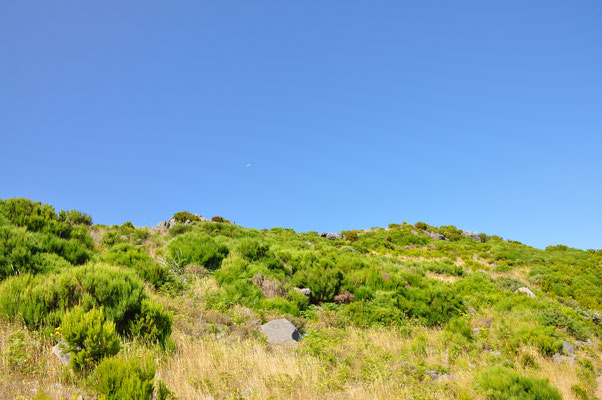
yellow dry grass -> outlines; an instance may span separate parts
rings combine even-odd
[[[79,391],[69,383],[69,373],[65,371],[52,353],[52,344],[17,324],[0,321],[0,399],[30,399],[41,392],[53,399],[70,399]]]

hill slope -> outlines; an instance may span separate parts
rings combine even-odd
[[[67,398],[75,394],[105,398],[167,398],[191,399],[348,398],[571,399],[589,399],[595,396],[602,363],[600,359],[602,331],[602,251],[572,249],[559,245],[540,250],[494,236],[461,231],[452,226],[392,224],[388,227],[326,235],[275,228],[260,231],[237,226],[220,217],[209,220],[183,211],[156,228],[137,228],[128,222],[120,226],[92,225],[90,216],[73,210],[56,213],[52,207],[24,199],[0,200],[0,341],[2,349],[0,392],[12,397]],[[259,325],[278,318],[287,318],[300,330],[302,339],[298,345],[284,346],[267,343]],[[49,349],[63,339],[71,350],[72,362],[63,367]]]

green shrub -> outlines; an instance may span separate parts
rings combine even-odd
[[[478,390],[484,394],[487,399],[496,400],[562,400],[560,393],[554,388],[549,385],[547,380],[521,375],[510,369],[502,367],[496,366],[483,371],[477,376],[476,381]]]
[[[121,243],[112,247],[105,253],[103,257],[106,262],[112,265],[119,265],[134,269],[141,277],[151,283],[156,287],[160,287],[168,282],[173,280],[167,267],[159,264],[141,248],[138,248],[128,243]]]
[[[140,313],[136,320],[131,322],[132,325],[130,330],[132,334],[140,336],[152,343],[157,343],[164,345],[171,332],[173,318],[172,318],[171,314],[164,310],[163,305],[146,299],[142,301]]]
[[[423,222],[416,222],[414,226],[418,231],[428,230],[429,226],[429,225]]]
[[[59,221],[68,223],[70,226],[77,225],[84,225],[88,226],[92,225],[92,218],[90,215],[81,212],[77,210],[72,210],[64,211],[66,210],[61,210],[58,216]]]
[[[195,226],[190,224],[176,224],[176,225],[170,228],[168,233],[172,236],[177,236],[182,234],[185,233],[193,231],[195,228]]]
[[[90,380],[92,388],[98,393],[98,400],[149,400],[153,399],[155,369],[152,360],[148,357],[144,357],[140,360],[133,358],[114,357],[103,360],[98,366]],[[160,400],[166,399],[166,392],[158,391],[162,395],[157,397]]]
[[[135,320],[140,311],[141,303],[145,296],[143,292],[144,287],[142,282],[133,272],[101,264],[96,264],[83,267],[70,268],[57,274],[36,276],[25,274],[9,278],[0,284],[0,312],[11,317],[18,317],[23,319],[27,326],[33,329],[45,326],[53,328],[58,326],[64,313],[70,308],[80,303],[85,310],[102,307],[104,314],[115,323],[119,332],[126,332],[131,320]]]
[[[112,356],[118,353],[120,349],[120,343],[115,331],[115,325],[112,321],[107,321],[105,316],[101,310],[95,308],[85,313],[82,307],[76,306],[70,310],[64,315],[61,326],[61,330],[63,337],[69,346],[69,351],[71,355],[71,364],[76,371],[88,370],[105,357]]]
[[[269,250],[269,246],[261,243],[256,240],[250,239],[243,239],[238,242],[237,251],[241,254],[243,258],[251,262],[260,260],[261,259],[268,255]]]
[[[224,257],[228,255],[229,251],[227,247],[222,245],[218,245],[214,240],[205,233],[189,232],[172,239],[167,246],[166,258],[168,263],[172,265],[176,270],[180,270],[187,264],[195,263],[203,266],[209,270],[215,270],[219,268]]]
[[[200,217],[198,215],[191,213],[187,211],[182,211],[174,214],[173,217],[176,221],[180,223],[184,223],[188,221],[195,222],[199,221],[198,222],[202,221]]]

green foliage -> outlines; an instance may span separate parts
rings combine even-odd
[[[487,399],[496,400],[561,400],[562,398],[558,391],[549,385],[547,380],[521,375],[510,369],[502,367],[496,366],[483,371],[478,375],[476,380],[479,391],[483,393]]]
[[[118,330],[123,333],[140,312],[141,302],[145,297],[143,290],[144,286],[135,273],[115,267],[108,266],[101,264],[67,269],[57,274],[36,276],[25,274],[9,278],[0,284],[0,312],[11,317],[19,317],[31,328],[49,327],[53,328],[59,325],[62,317],[66,311],[77,304],[81,304],[85,310],[102,307],[104,314],[116,324]]]
[[[59,221],[68,223],[70,226],[77,225],[84,225],[88,226],[92,225],[92,217],[89,215],[73,209],[67,211],[61,210],[58,216]]]
[[[162,304],[145,299],[141,304],[141,311],[137,319],[131,322],[132,326],[130,330],[134,335],[138,335],[143,338],[152,343],[157,343],[164,345],[171,332],[173,318],[171,314],[164,310]]]
[[[200,217],[198,215],[191,213],[187,211],[182,211],[174,214],[173,217],[176,221],[180,223],[184,223],[188,221],[194,222],[198,222],[202,221]]]
[[[238,243],[236,250],[241,254],[244,259],[251,262],[260,260],[268,255],[269,250],[269,246],[261,243],[259,241],[252,239],[241,239]]]
[[[118,353],[120,349],[120,343],[115,330],[115,324],[107,320],[101,309],[95,309],[85,312],[82,307],[76,306],[70,310],[64,315],[61,326],[62,335],[69,346],[69,351],[71,355],[71,364],[76,371],[88,370],[105,357],[112,356]]]
[[[98,393],[98,400],[149,400],[153,399],[155,368],[152,361],[149,357],[143,357],[142,359],[114,357],[103,360],[96,369],[90,380],[92,388]],[[164,390],[161,395],[157,398],[162,400],[166,398],[166,393]]]
[[[160,287],[173,280],[168,268],[158,263],[141,248],[132,245],[128,243],[121,243],[110,248],[103,256],[104,260],[111,265],[117,265],[131,268],[137,272],[139,276],[151,283],[156,287]]]
[[[222,245],[218,245],[209,235],[197,232],[189,232],[176,237],[170,241],[167,247],[167,261],[177,269],[182,269],[185,265],[193,263],[201,265],[210,270],[215,270],[219,268],[224,257],[228,255],[229,251],[227,247]]]

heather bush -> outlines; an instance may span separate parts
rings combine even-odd
[[[176,237],[167,244],[166,261],[176,269],[181,269],[188,264],[195,263],[203,266],[209,270],[215,270],[219,268],[224,257],[228,255],[229,251],[227,246],[219,245],[207,234],[195,232],[189,232]]]
[[[476,384],[478,389],[487,399],[498,400],[562,400],[562,397],[556,389],[549,385],[547,380],[522,375],[510,369],[497,366],[484,370],[477,375]]]
[[[76,306],[65,313],[61,325],[61,331],[63,337],[69,346],[69,352],[71,355],[71,364],[76,371],[89,370],[97,363],[104,358],[118,354],[120,347],[120,342],[115,330],[115,324],[107,319],[101,310],[97,309],[92,309],[86,312],[80,306]]]
[[[171,332],[173,318],[171,314],[164,310],[162,304],[146,299],[144,299],[141,304],[141,310],[136,320],[131,321],[130,331],[133,335],[137,335],[152,343],[157,343],[164,345]]]
[[[173,217],[177,222],[184,223],[188,221],[194,222],[198,222],[202,221],[200,217],[198,215],[191,213],[187,211],[182,211],[174,214]]]
[[[62,317],[68,309],[79,304],[86,310],[101,307],[107,318],[115,323],[119,332],[125,332],[131,321],[135,320],[140,311],[141,301],[145,298],[143,282],[132,272],[122,269],[101,264],[67,269],[57,274],[39,275],[24,274],[9,278],[0,284],[0,312],[12,318],[19,317],[29,328],[55,327],[60,325]]]
[[[127,358],[121,357],[106,358],[99,364],[90,380],[91,387],[96,391],[98,400],[152,400],[155,383],[155,367],[151,358],[147,356],[139,359],[132,357]],[[157,400],[163,400],[167,397],[167,393],[163,390],[159,390]]]
[[[90,215],[81,212],[77,210],[72,210],[64,211],[66,210],[61,210],[58,216],[58,221],[65,222],[72,226],[75,225],[84,225],[88,226],[92,225],[92,218]]]
[[[110,248],[103,256],[104,260],[111,265],[117,265],[131,268],[137,272],[139,276],[151,283],[156,287],[160,287],[169,282],[173,281],[168,268],[158,263],[141,248],[138,248],[128,243],[121,243]]]

